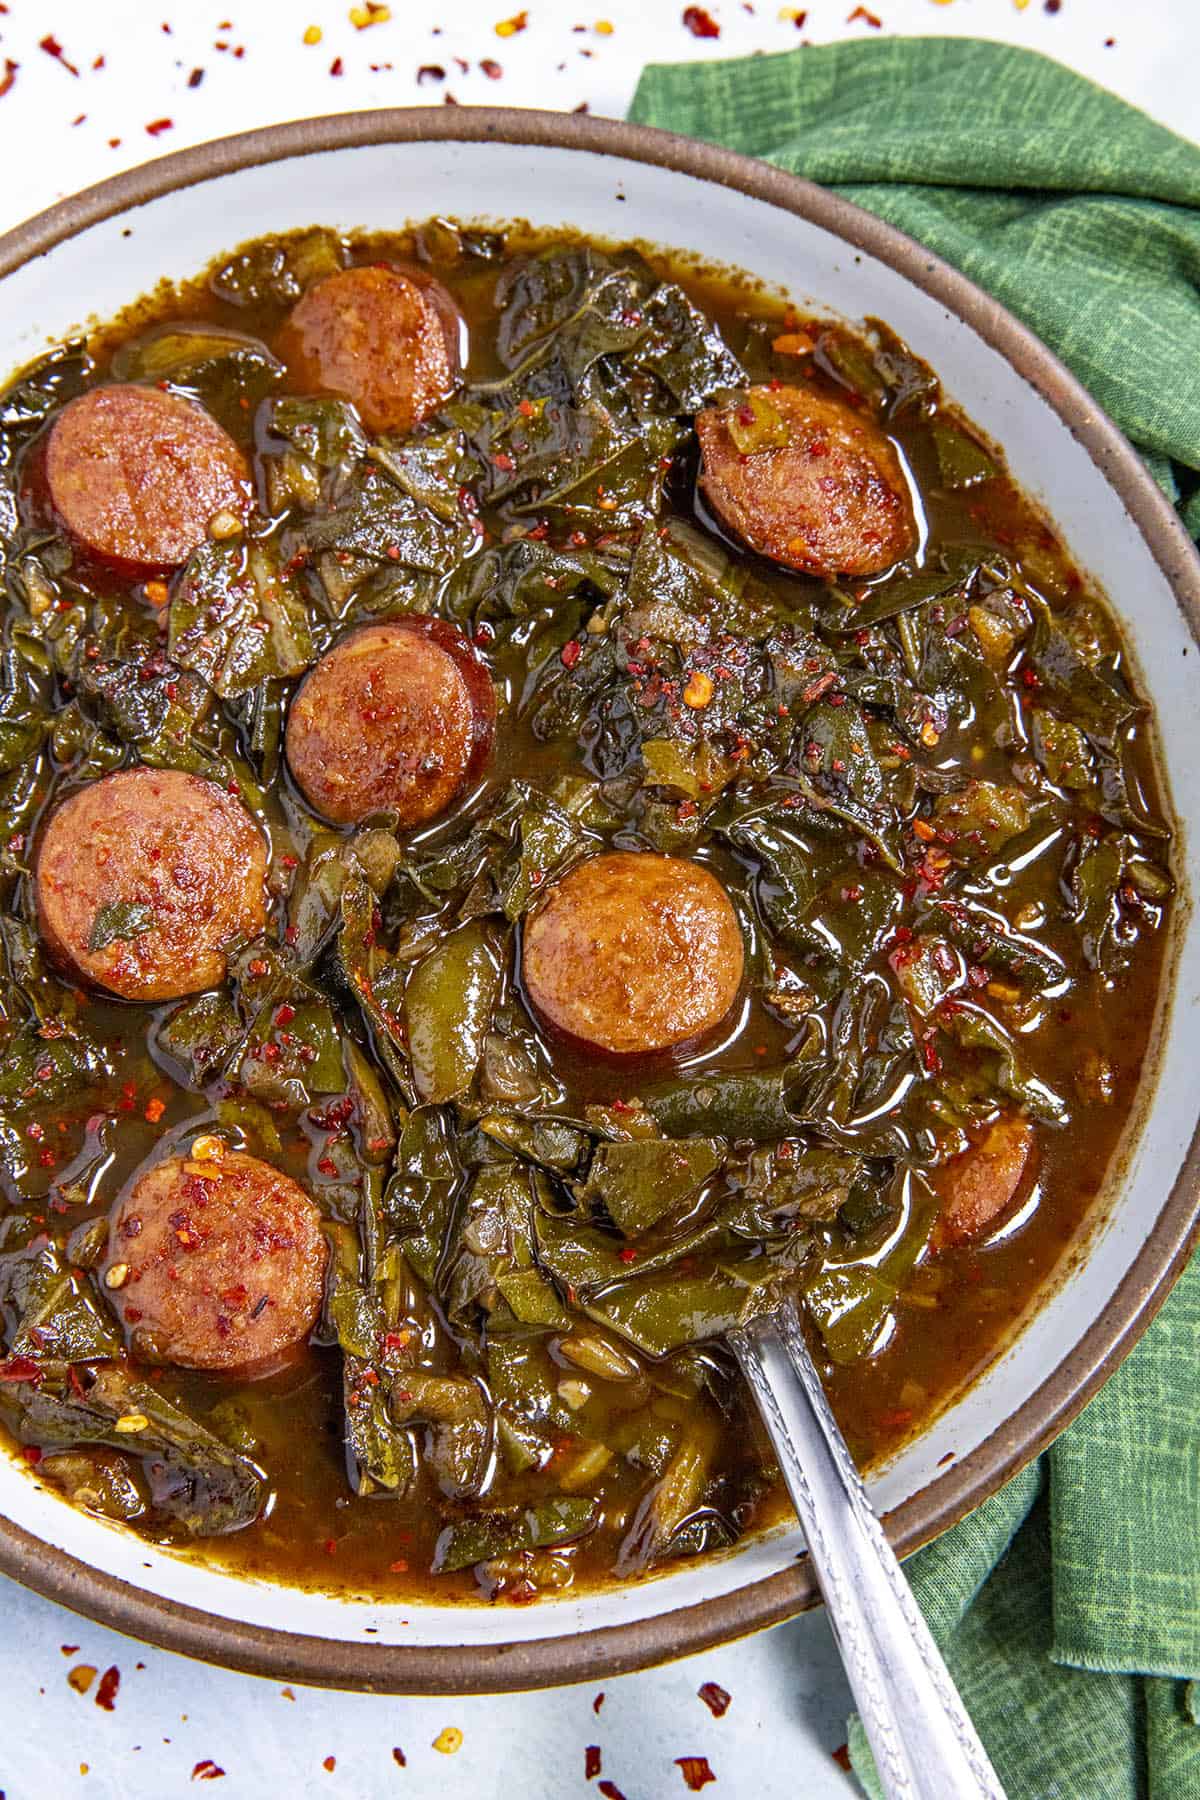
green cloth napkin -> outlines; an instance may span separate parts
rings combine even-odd
[[[632,103],[631,119],[731,146],[823,183],[910,233],[1002,300],[1060,354],[1135,443],[1195,534],[1200,534],[1200,149],[1079,76],[1038,55],[978,40],[891,39],[839,44],[744,60],[647,68]],[[909,1577],[1012,1800],[1200,1800],[1200,1746],[1191,1681],[1200,1675],[1200,1260],[1183,1277],[1139,1347],[1054,1448],[952,1531],[908,1562]],[[860,1726],[852,1721],[851,1751],[856,1771],[872,1795],[880,1790]]]

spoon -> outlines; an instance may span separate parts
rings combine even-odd
[[[807,1547],[887,1800],[1005,1800],[1004,1792],[882,1529],[831,1410],[801,1331],[794,1305],[789,1301],[727,1332],[728,1341],[758,1405],[805,1536]]]

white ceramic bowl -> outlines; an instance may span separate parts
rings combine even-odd
[[[851,317],[881,316],[936,368],[949,395],[1004,447],[1017,480],[1046,506],[1078,560],[1110,596],[1157,709],[1165,783],[1180,829],[1171,980],[1134,1125],[1089,1237],[1006,1351],[971,1389],[870,1485],[902,1553],[929,1539],[984,1498],[1061,1430],[1136,1339],[1182,1265],[1193,1237],[1198,1163],[1195,1063],[1187,1040],[1200,978],[1200,930],[1188,895],[1197,892],[1200,790],[1193,773],[1200,726],[1195,629],[1200,615],[1200,566],[1185,532],[1127,444],[1063,367],[1002,309],[920,247],[844,202],[765,165],[657,132],[574,117],[484,108],[365,113],[272,128],[163,159],[61,204],[0,241],[0,372],[21,364],[92,316],[108,316],[167,276],[187,276],[246,239],[313,223],[390,230],[435,213],[573,227],[604,239],[641,239],[744,270],[798,300]],[[497,1689],[597,1677],[692,1650],[780,1619],[816,1598],[796,1533],[780,1533],[649,1581],[527,1608],[371,1605],[247,1581],[149,1546],[129,1532],[78,1512],[0,1456],[0,1568],[83,1612],[170,1647],[278,1677],[399,1691]]]

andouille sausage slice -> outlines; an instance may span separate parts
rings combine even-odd
[[[525,991],[536,1012],[557,1030],[592,1047],[617,1055],[643,1054],[675,1047],[710,1032],[729,1012],[743,979],[744,945],[736,914],[722,886],[709,871],[691,861],[649,853],[609,852],[582,861],[555,883],[525,926],[522,963]]]
[[[896,450],[878,426],[843,403],[805,388],[760,386],[731,405],[702,411],[695,420],[702,456],[701,488],[715,513],[732,532],[759,553],[787,567],[815,576],[869,576],[890,566],[915,548],[916,530],[909,493]]]
[[[938,1222],[938,1238],[945,1243],[961,1243],[976,1240],[1010,1207],[1034,1166],[1036,1152],[1035,1131],[1026,1119],[1006,1114],[994,1122],[980,1141],[946,1163],[933,1176],[934,1185],[944,1204]]]
[[[421,281],[383,264],[345,269],[313,285],[297,303],[279,337],[279,346],[295,380],[305,388],[337,394],[352,400],[369,432],[407,432],[439,408],[451,394],[458,380],[457,314],[449,294],[434,281]]]
[[[223,514],[241,520],[250,508],[252,491],[247,463],[236,443],[198,404],[158,388],[118,383],[86,392],[67,404],[52,425],[44,451],[44,481],[48,500],[72,540],[88,555],[131,577],[162,573],[183,563]]]
[[[460,628],[448,622],[416,615],[355,630],[321,658],[302,683],[289,711],[285,747],[292,775],[313,808],[335,823],[355,823],[373,812],[392,810],[405,828],[426,822],[443,812],[482,767],[492,744],[496,705],[491,678]]]
[[[189,1155],[168,1158],[143,1173],[112,1214],[102,1279],[107,1293],[135,1345],[158,1360],[196,1369],[235,1370],[276,1359],[307,1337],[321,1308],[327,1251],[317,1207],[297,1182],[254,1156],[229,1150],[218,1138],[198,1139]]]
[[[42,936],[53,957],[74,976],[131,1000],[155,1001],[194,993],[218,984],[226,974],[226,948],[232,938],[256,935],[265,924],[266,840],[239,800],[211,781],[184,772],[138,767],[105,776],[69,796],[53,812],[41,838],[34,867],[37,910]]]

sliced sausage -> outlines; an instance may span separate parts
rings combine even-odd
[[[419,615],[397,621],[360,627],[325,655],[304,680],[292,704],[286,728],[286,750],[291,773],[311,806],[334,823],[353,823],[377,811],[392,810],[406,828],[440,815],[482,767],[492,743],[496,704],[490,676],[459,627]]]
[[[939,1223],[939,1236],[944,1242],[959,1243],[975,1240],[1009,1207],[1035,1164],[1035,1132],[1027,1120],[1005,1115],[992,1124],[981,1141],[952,1159],[934,1174],[934,1185],[943,1202]]]
[[[143,1173],[113,1212],[101,1281],[136,1349],[154,1359],[196,1369],[241,1369],[277,1358],[308,1336],[321,1307],[327,1250],[316,1205],[294,1180],[253,1156],[227,1149],[218,1138],[201,1138],[188,1155],[168,1158]]]
[[[867,576],[885,569],[915,548],[916,530],[909,494],[897,452],[879,427],[846,404],[804,388],[760,386],[730,406],[706,409],[695,418],[702,456],[701,489],[721,521],[751,548],[784,566],[815,576]],[[737,439],[744,444],[762,444],[743,454]]]
[[[736,915],[724,889],[711,873],[690,861],[649,853],[614,852],[597,855],[575,866],[554,885],[524,927],[523,980],[531,1005],[552,1027],[589,1046],[616,1054],[642,1054],[674,1047],[706,1034],[727,1015],[740,988],[745,951]]]
[[[75,792],[55,809],[42,836],[35,864],[36,907],[43,937],[53,957],[74,976],[131,1000],[154,1001],[186,995],[214,986],[225,977],[225,950],[232,938],[257,936],[265,924],[266,842],[242,804],[215,783],[187,773],[139,767],[108,775]]]
[[[353,401],[366,428],[372,432],[407,432],[439,408],[452,393],[458,377],[458,318],[449,295],[434,281],[420,281],[389,267],[377,265],[343,270],[313,285],[298,302],[281,334],[278,344],[296,382],[306,389],[341,395]]]
[[[92,390],[67,403],[50,430],[44,453],[44,482],[48,501],[73,541],[86,554],[132,578],[165,572],[183,563],[208,532],[212,520],[244,518],[252,501],[249,471],[239,447],[198,404],[154,387],[113,385]]]

